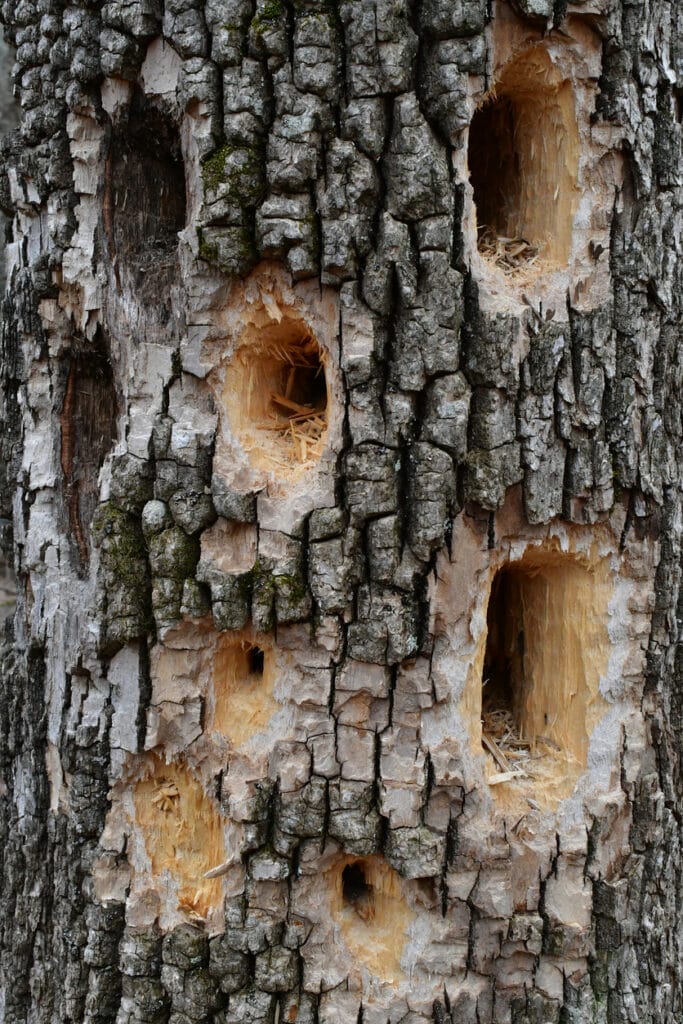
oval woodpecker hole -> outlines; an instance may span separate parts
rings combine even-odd
[[[578,193],[577,184],[579,140],[572,84],[561,76],[543,47],[535,47],[519,56],[505,67],[495,87],[473,117],[469,130],[468,163],[476,210],[479,252],[508,275],[521,270],[567,263],[571,249],[572,228]]]
[[[362,862],[358,861],[344,867],[342,874],[342,894],[344,904],[354,910],[362,920],[369,921],[374,915],[374,889],[367,881]]]
[[[225,403],[233,429],[254,466],[271,470],[286,478],[292,470],[314,464],[322,455],[328,427],[328,387],[325,369],[325,353],[303,321],[286,316],[278,324],[261,329],[256,336],[252,333],[239,348],[226,372]]]

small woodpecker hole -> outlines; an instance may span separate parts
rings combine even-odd
[[[262,677],[264,672],[264,661],[265,655],[263,650],[257,646],[251,646],[247,652],[247,660],[249,675],[257,677]]]
[[[330,867],[321,880],[329,896],[332,918],[339,929],[339,934],[353,960],[365,966],[376,977],[389,982],[401,977],[401,964],[408,928],[414,917],[414,912],[408,904],[403,880],[381,855],[369,855],[365,857],[342,855]]]
[[[255,734],[264,730],[279,707],[273,693],[276,671],[276,664],[273,649],[270,645],[261,646],[254,643],[250,636],[239,639],[223,634],[217,645],[213,661],[212,683],[208,705],[208,722],[209,730],[220,734],[238,748]]]
[[[344,904],[352,908],[364,920],[369,920],[374,914],[374,891],[372,886],[368,884],[362,862],[358,861],[345,866],[342,873],[342,894]]]
[[[266,327],[239,348],[226,373],[225,402],[232,425],[253,465],[287,474],[292,468],[315,463],[322,455],[328,426],[328,391],[323,350],[302,321],[285,316],[277,325]]]
[[[469,131],[468,161],[477,219],[478,247],[482,255],[508,274],[549,263],[567,263],[570,254],[573,217],[576,204],[579,141],[573,92],[569,81],[562,79],[544,47],[534,47],[513,60],[504,68],[497,84],[473,117]]]

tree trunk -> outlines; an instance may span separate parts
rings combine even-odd
[[[682,496],[681,119],[683,108],[683,8],[667,0],[342,0],[115,0],[5,0],[2,10],[23,117],[2,145],[1,205],[11,220],[2,342],[1,535],[19,584],[3,650],[0,701],[0,1022],[142,1022],[570,1024],[681,1021]]]

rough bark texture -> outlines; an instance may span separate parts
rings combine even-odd
[[[12,61],[12,55],[5,41],[0,39],[0,63],[6,72],[0,75],[0,126],[3,133],[15,127],[18,119],[18,107],[12,96],[12,86],[10,72]],[[7,218],[4,213],[0,212],[0,230],[2,234],[2,253],[0,257],[0,282],[4,294],[5,282],[5,255],[4,246],[7,227]]]
[[[681,1021],[683,726],[681,120],[683,88],[683,7],[667,0],[421,0],[107,0],[4,0],[1,17],[15,54],[21,125],[2,142],[1,206],[13,220],[3,312],[0,508],[4,546],[19,575],[18,603],[0,674],[0,1018],[3,1022],[218,1022],[570,1024]],[[553,222],[552,259],[508,274],[477,246],[473,188],[467,173],[468,124],[493,87],[534,143],[518,161],[521,228]],[[481,746],[482,674],[501,662],[527,671],[512,697],[518,722],[529,723],[538,760],[510,779]],[[325,424],[309,444],[265,428],[273,388],[290,401],[309,385]],[[522,611],[491,596],[501,569]],[[307,351],[298,378],[280,372]],[[494,203],[501,224],[515,217]]]

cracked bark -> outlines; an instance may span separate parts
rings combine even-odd
[[[60,0],[6,0],[1,9],[23,116],[1,145],[0,202],[11,223],[3,313],[0,535],[19,582],[16,614],[5,630],[0,681],[0,1020],[14,1022],[302,1022],[476,1021],[480,1024],[671,1022],[681,1019],[682,508],[681,120],[683,15],[673,3],[428,0],[421,4],[182,0],[62,4]],[[504,780],[480,744],[488,595],[508,566],[517,567],[529,603],[546,611],[522,622],[516,649],[551,741],[526,780]],[[516,121],[519,180],[494,212],[502,225],[522,218],[541,261],[508,274],[478,250],[473,190],[467,171],[468,129],[476,109],[497,85]],[[285,364],[305,325],[324,353],[324,438],[311,456],[273,360]],[[250,387],[276,388],[289,432],[263,443],[273,399],[254,402]],[[539,235],[553,216],[552,261]],[[578,691],[587,710],[571,717]]]

